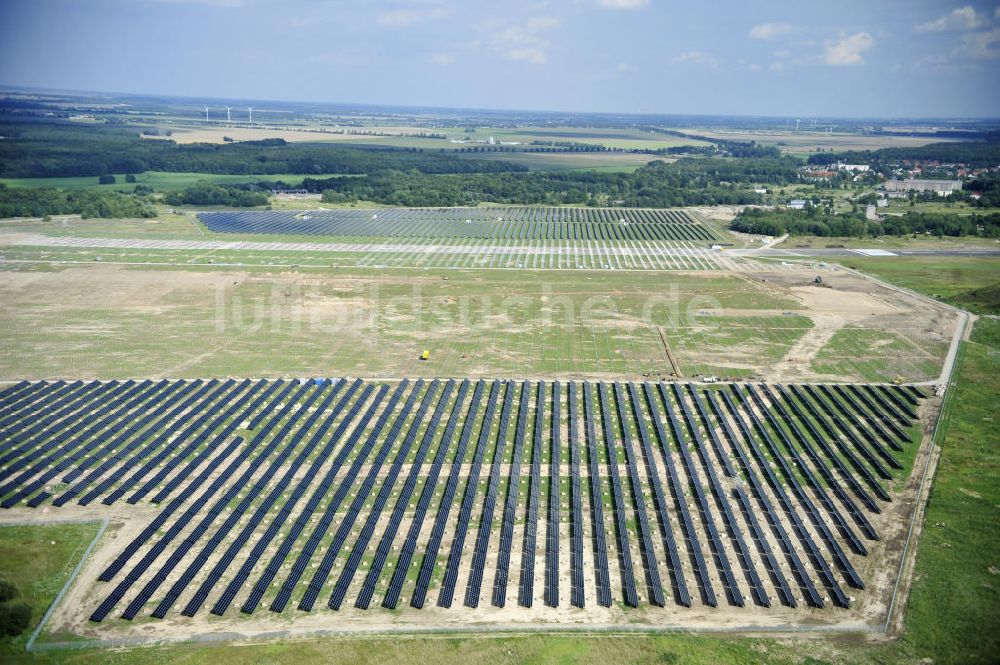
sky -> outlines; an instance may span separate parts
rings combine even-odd
[[[1000,3],[911,0],[764,1],[632,0],[395,0],[0,0],[0,85],[218,98],[555,111],[820,117],[1000,117]]]

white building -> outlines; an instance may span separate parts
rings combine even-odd
[[[870,166],[866,164],[852,164],[838,163],[837,165],[839,170],[844,170],[856,173],[864,173],[870,171]]]
[[[949,196],[955,191],[962,190],[962,183],[958,180],[905,179],[903,180],[889,180],[884,183],[883,187],[890,197],[895,198],[904,197],[910,191],[922,192],[929,191],[935,192],[939,196]]]
[[[789,201],[788,207],[792,209],[802,210],[806,208],[807,204],[807,200],[797,199]]]

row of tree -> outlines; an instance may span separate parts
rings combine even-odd
[[[326,202],[339,202],[363,200],[399,206],[440,206],[475,205],[483,202],[556,205],[565,204],[667,207],[690,205],[736,204],[759,203],[761,198],[745,185],[767,179],[784,182],[794,178],[794,167],[784,159],[739,160],[705,159],[689,159],[670,164],[657,160],[631,173],[603,173],[595,172],[468,174],[437,176],[414,172],[389,172],[355,178],[305,179],[301,186],[311,192],[322,192]]]
[[[974,215],[911,212],[901,216],[891,216],[880,222],[869,221],[857,214],[837,215],[815,208],[804,210],[747,208],[730,224],[733,231],[763,235],[778,236],[787,233],[794,236],[809,235],[824,237],[854,237],[901,236],[915,234],[929,234],[937,236],[974,236],[1000,238],[1000,214]]]
[[[113,191],[77,189],[64,190],[43,188],[33,189],[13,189],[0,187],[0,218],[13,217],[41,217],[64,214],[79,214],[86,218],[147,218],[156,216],[156,210],[146,197],[121,194]]]
[[[869,164],[874,169],[880,171],[890,165],[906,161],[936,161],[944,163],[962,163],[974,168],[989,168],[1000,164],[1000,141],[985,142],[959,141],[927,144],[923,146],[886,148],[873,151],[848,151],[816,153],[809,157],[809,164],[826,164],[838,161],[854,164]]]
[[[176,191],[168,192],[164,197],[164,202],[171,205],[225,206],[233,207],[251,207],[267,205],[269,196],[267,192],[254,185],[218,185],[205,182]]]
[[[290,144],[281,139],[221,144],[198,143],[181,145],[167,139],[143,139],[133,130],[110,127],[81,127],[52,123],[3,123],[0,127],[4,140],[0,142],[0,178],[94,176],[113,173],[137,174],[147,171],[196,172],[216,174],[266,175],[286,173],[345,174],[369,174],[389,170],[411,170],[436,174],[527,171],[525,166],[496,160],[471,160],[448,154],[378,147],[347,147],[308,143]]]

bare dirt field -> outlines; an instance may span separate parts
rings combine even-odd
[[[954,315],[948,309],[889,290],[846,271],[827,272],[827,285],[814,286],[811,271],[788,268],[750,275],[718,272],[664,273],[439,270],[236,268],[223,266],[176,267],[93,263],[80,265],[15,264],[0,277],[0,331],[9,350],[0,362],[0,376],[10,379],[63,377],[356,375],[374,377],[427,376],[503,376],[593,378],[668,376],[672,370],[657,329],[663,327],[686,377],[704,374],[789,380],[931,380],[936,377],[953,331]],[[284,348],[287,354],[264,353],[265,348]],[[423,349],[431,351],[428,361],[417,360]]]

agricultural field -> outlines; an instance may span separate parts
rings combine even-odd
[[[640,153],[622,152],[528,152],[481,153],[464,153],[459,156],[468,159],[485,159],[500,160],[524,166],[533,171],[586,171],[609,172],[631,172],[655,159],[667,162],[675,161],[675,158]]]
[[[125,192],[132,192],[137,184],[146,185],[157,191],[169,192],[183,189],[205,181],[220,185],[255,182],[263,180],[279,180],[293,187],[301,183],[304,178],[323,178],[344,177],[339,174],[277,174],[264,176],[254,175],[230,175],[203,173],[186,173],[147,171],[135,175],[135,183],[126,182],[124,174],[114,174],[117,182],[107,185],[99,184],[97,177],[0,178],[0,183],[12,188],[64,188],[68,189],[89,188]]]
[[[481,126],[470,134],[459,128],[427,128],[403,126],[389,126],[335,127],[323,126],[292,128],[278,127],[221,126],[217,127],[200,125],[195,127],[170,126],[172,134],[169,138],[180,143],[222,143],[225,136],[241,141],[280,138],[292,142],[307,142],[328,141],[392,146],[451,150],[467,147],[485,146],[490,136],[497,144],[515,143],[525,147],[535,141],[590,144],[619,149],[656,149],[689,145],[694,146],[709,145],[704,141],[635,129],[528,126],[508,128]],[[425,138],[419,134],[443,134],[446,138]]]
[[[950,139],[937,137],[908,137],[858,134],[852,133],[829,133],[825,131],[811,130],[804,127],[798,132],[791,128],[785,131],[777,130],[757,130],[729,129],[723,130],[706,128],[698,129],[683,129],[679,131],[722,141],[754,141],[760,144],[778,146],[783,152],[800,156],[806,156],[821,151],[831,152],[851,150],[876,150],[893,147],[913,147],[948,141]]]

